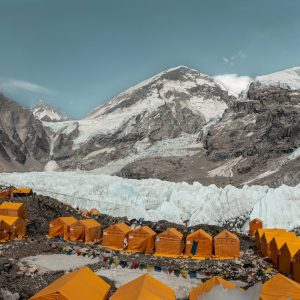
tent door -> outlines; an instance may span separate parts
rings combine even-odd
[[[195,255],[197,252],[198,245],[198,241],[194,240],[193,242],[191,251],[192,255]]]

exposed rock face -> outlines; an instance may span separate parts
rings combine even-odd
[[[40,121],[36,120],[33,115],[29,110],[23,108],[16,103],[8,99],[4,96],[0,94],[0,170],[3,171],[41,169],[43,164],[47,161],[49,154],[49,143],[47,134]]]

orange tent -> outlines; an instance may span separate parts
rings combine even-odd
[[[293,232],[287,232],[277,231],[279,232],[274,231],[272,232],[266,232],[262,235],[261,240],[261,252],[263,256],[267,256],[270,257],[271,255],[270,243],[275,236],[285,237],[287,241],[288,240],[291,238],[296,238],[296,234]]]
[[[128,243],[127,242],[128,235],[132,230],[129,226],[124,223],[119,223],[111,226],[103,230],[103,237],[102,246],[103,246],[116,250],[123,250],[124,248],[124,242]]]
[[[21,218],[22,219],[26,219],[27,217],[27,212],[26,207],[24,203],[7,202],[3,202],[0,206],[0,215],[12,216]]]
[[[0,199],[10,199],[12,196],[13,195],[12,190],[11,188],[6,188],[8,189],[4,189],[0,190]]]
[[[80,300],[84,299],[93,300],[104,300],[109,299],[110,285],[98,276],[92,270],[87,267],[66,274],[61,277],[37,293],[37,294],[30,298],[30,300],[48,300],[52,299],[71,300]]]
[[[125,284],[119,288],[111,298],[111,300],[175,300],[175,294],[174,290],[164,284],[151,276],[147,274],[145,274]]]
[[[189,234],[186,239],[185,255],[189,256],[193,255],[196,258],[211,258],[212,254],[212,237],[208,233],[201,229],[198,230]]]
[[[260,296],[260,300],[299,300],[300,298],[300,284],[280,274],[277,274],[276,276],[264,283]]]
[[[21,188],[13,188],[12,191],[13,196],[25,196],[32,195],[33,193],[32,189],[31,188],[23,187]]]
[[[141,227],[136,229],[129,233],[128,244],[128,251],[137,252],[141,252],[149,254],[153,252],[155,247],[155,240],[156,232],[151,229],[151,228],[147,226],[143,226]]]
[[[99,210],[98,210],[95,208],[94,208],[90,210],[89,213],[90,216],[99,216],[100,214]]]
[[[278,236],[273,237],[270,243],[270,258],[272,262],[275,266],[278,266],[278,262],[280,253],[280,248],[289,240],[297,240],[296,234],[294,238],[292,237],[290,237],[288,238],[280,235]]]
[[[0,241],[6,241],[12,239],[20,239],[25,237],[26,235],[26,221],[18,217],[6,216],[0,215]]]
[[[300,249],[294,256],[293,274],[293,278],[296,282],[300,283]]]
[[[289,241],[284,244],[280,249],[279,262],[279,270],[282,274],[286,275],[293,274],[293,262],[294,256],[300,248],[300,238],[299,241]]]
[[[60,217],[53,220],[49,223],[49,232],[48,236],[49,238],[60,237],[64,238],[65,240],[69,239],[70,235],[70,226],[78,221],[73,217]]]
[[[262,235],[266,232],[279,231],[286,232],[286,230],[282,229],[275,229],[267,228],[263,228],[261,229],[257,229],[256,234],[255,232],[256,247],[259,251],[261,248],[261,239]]]
[[[217,258],[224,259],[228,259],[239,258],[240,256],[240,242],[238,237],[234,234],[226,230],[224,230],[216,236],[214,238],[214,243],[215,257]]]
[[[257,218],[254,219],[249,222],[249,234],[250,236],[254,236],[257,230],[262,228],[263,226],[263,221]]]
[[[190,291],[189,298],[189,300],[197,300],[202,298],[200,297],[202,294],[210,292],[215,286],[220,285],[224,287],[224,289],[233,289],[237,288],[237,286],[230,282],[225,280],[220,277],[216,276],[215,276],[205,282],[206,283],[201,284]]]
[[[70,225],[70,240],[73,241],[82,241],[86,243],[93,242],[97,242],[100,240],[101,236],[101,226],[98,222],[93,219],[87,219],[83,220],[80,220]]]
[[[183,250],[184,246],[183,241],[183,234],[178,231],[174,228],[168,228],[167,230],[157,235],[156,240],[156,249],[155,256],[176,257],[182,255]]]

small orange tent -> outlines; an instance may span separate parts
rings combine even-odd
[[[289,241],[284,244],[280,249],[279,262],[279,270],[282,274],[286,275],[293,274],[293,262],[294,256],[300,248],[300,238],[299,241]]]
[[[299,300],[300,298],[300,284],[280,274],[278,274],[266,282],[264,283],[260,296],[260,300]]]
[[[176,257],[182,255],[183,250],[184,246],[183,239],[183,234],[178,231],[174,228],[168,228],[167,230],[157,235],[155,243],[156,243],[156,249],[155,256]]]
[[[103,246],[116,250],[123,250],[125,241],[128,242],[128,235],[132,230],[129,226],[124,223],[120,223],[112,225],[111,226],[103,230],[103,237],[102,246]]]
[[[294,280],[299,283],[300,283],[300,249],[294,256],[293,274],[293,280]]]
[[[174,290],[169,287],[151,276],[147,274],[145,274],[121,286],[115,293],[111,298],[111,300],[175,300],[175,294]]]
[[[78,221],[73,217],[60,217],[53,220],[49,223],[49,232],[48,236],[49,238],[60,237],[65,238],[63,239],[68,240],[70,236],[70,226]]]
[[[29,196],[33,194],[33,192],[31,188],[23,187],[19,188],[12,188],[12,192],[13,196],[18,196],[20,197],[25,196]]]
[[[129,233],[128,240],[128,251],[136,252],[140,252],[149,254],[153,252],[155,247],[155,240],[156,232],[151,229],[151,228],[147,226],[143,226],[141,227],[136,229]]]
[[[256,234],[255,232],[256,247],[259,251],[261,248],[261,239],[262,235],[266,232],[279,231],[286,232],[286,230],[282,229],[263,228],[261,229],[257,229]]]
[[[94,242],[98,242],[100,240],[101,236],[101,226],[98,222],[93,219],[87,219],[83,220],[80,220],[70,225],[70,240],[73,241],[82,241],[86,243]]]
[[[240,256],[240,242],[238,237],[234,234],[226,230],[224,230],[214,237],[214,245],[215,257],[221,259],[228,259],[239,258]]]
[[[279,236],[281,235],[273,237],[270,243],[270,258],[272,262],[275,266],[278,266],[278,262],[280,253],[280,249],[287,241],[292,240],[297,240],[297,239],[296,235],[294,238],[292,237]]]
[[[0,206],[0,215],[12,216],[21,218],[22,219],[26,219],[27,217],[27,212],[26,207],[24,203],[8,202],[4,201]]]
[[[109,297],[110,285],[98,276],[92,270],[87,267],[83,268],[64,275],[37,293],[37,294],[30,298],[30,300],[46,300],[50,299],[73,300],[80,300],[84,299],[93,300],[107,300]]]
[[[190,291],[189,298],[189,300],[196,300],[201,299],[200,297],[202,294],[210,292],[215,286],[220,285],[224,287],[226,289],[233,289],[237,288],[237,286],[230,282],[225,280],[220,277],[216,276],[213,277],[205,282],[205,283],[199,285]]]
[[[270,257],[271,255],[270,243],[275,236],[285,237],[287,239],[285,240],[290,240],[292,238],[296,238],[296,234],[293,232],[271,231],[273,232],[266,232],[262,235],[261,240],[261,252],[263,256],[267,256]]]
[[[12,239],[21,239],[25,237],[26,235],[26,221],[18,217],[6,216],[0,215],[0,241],[6,241]]]
[[[250,236],[254,236],[257,230],[262,228],[263,226],[263,221],[257,218],[254,219],[249,222],[249,234]]]
[[[212,237],[208,233],[201,229],[198,230],[189,234],[186,239],[185,255],[189,256],[192,255],[196,258],[211,258],[212,254]]]
[[[100,214],[99,210],[98,210],[95,208],[94,208],[90,210],[89,213],[90,216],[99,216]]]
[[[0,190],[0,199],[10,199],[12,196],[13,195],[12,190],[11,188],[8,188]]]

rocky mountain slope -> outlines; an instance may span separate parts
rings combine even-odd
[[[30,108],[32,112],[36,118],[42,121],[52,122],[56,122],[70,120],[70,118],[56,107],[54,105],[50,105],[50,104],[43,100],[39,100],[35,105]]]
[[[20,171],[37,170],[42,169],[49,156],[49,152],[50,146],[48,136],[41,122],[34,117],[30,110],[24,109],[16,103],[8,99],[0,93],[0,171],[5,171],[22,170]]]

